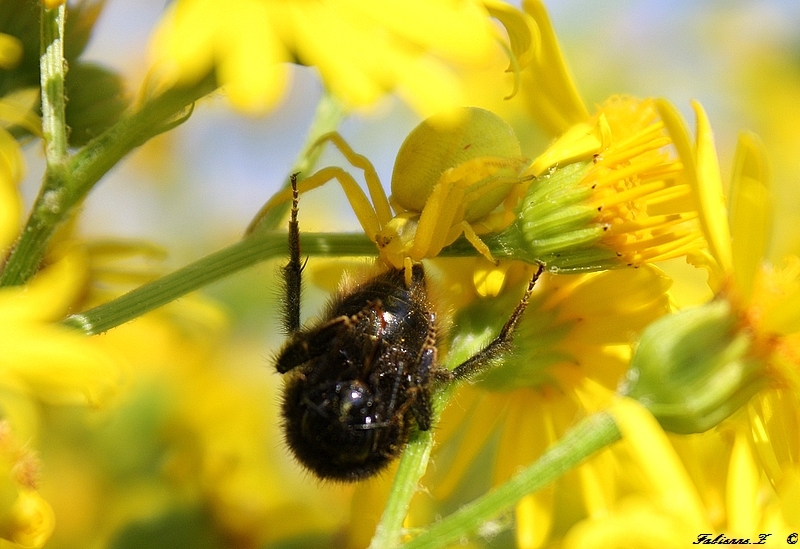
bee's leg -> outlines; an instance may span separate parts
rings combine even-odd
[[[430,429],[432,420],[433,412],[428,388],[431,380],[431,375],[436,363],[436,347],[431,345],[424,348],[421,354],[418,373],[414,376],[412,381],[413,385],[408,389],[413,403],[411,410],[420,431],[426,431]]]
[[[461,381],[468,379],[486,370],[494,360],[510,349],[514,334],[514,329],[526,308],[531,294],[536,282],[544,270],[544,266],[540,264],[538,269],[530,281],[523,297],[499,333],[487,346],[452,370],[452,380]]]
[[[301,263],[300,258],[301,253],[300,244],[299,226],[297,220],[298,206],[297,173],[291,175],[292,203],[288,232],[289,263],[283,269],[283,277],[285,296],[283,307],[283,321],[285,330],[290,334],[296,332],[300,327],[301,283],[302,271],[305,265]]]

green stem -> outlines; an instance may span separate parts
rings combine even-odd
[[[42,128],[48,172],[55,168],[62,169],[67,151],[67,129],[65,119],[65,84],[66,68],[63,39],[66,10],[65,3],[54,9],[47,9],[42,3],[40,29],[40,76],[42,115]]]
[[[144,285],[120,297],[79,314],[71,315],[64,320],[64,324],[80,329],[88,335],[101,333],[120,325],[219,279],[264,260],[288,255],[286,233],[276,232],[258,232],[245,239],[203,258],[159,279]],[[336,257],[351,256],[374,256],[377,250],[374,243],[360,233],[301,233],[302,252],[307,255]],[[441,252],[440,256],[471,256],[477,253],[468,242],[461,239]]]
[[[394,478],[390,494],[379,523],[368,549],[383,549],[397,547],[403,531],[403,523],[408,512],[411,500],[418,489],[420,479],[426,471],[433,443],[433,429],[424,432],[416,431],[404,450]]]
[[[433,396],[433,428],[425,432],[415,431],[403,452],[383,514],[368,549],[384,549],[398,547],[404,531],[403,523],[410,507],[411,500],[418,489],[421,478],[425,474],[433,444],[433,434],[441,414],[457,387],[458,383],[450,383],[438,389]],[[449,369],[447,363],[445,367]]]
[[[553,481],[578,464],[584,459],[621,438],[619,430],[611,416],[606,413],[598,413],[581,421],[545,452],[537,461],[504,484],[499,486],[440,521],[433,524],[418,536],[402,546],[405,549],[433,549],[446,546],[463,538],[479,529],[482,525],[508,510],[525,496],[538,490]]]
[[[64,320],[64,324],[77,328],[90,335],[104,332],[174,300],[181,296],[265,259],[286,256],[287,252],[287,241],[285,233],[272,232],[254,235],[203,258],[159,279],[138,288],[116,299],[81,313],[69,316]],[[319,256],[367,256],[375,254],[375,244],[361,234],[301,233],[301,245],[304,254]]]
[[[124,116],[111,128],[90,142],[70,158],[65,158],[59,167],[51,167],[48,160],[48,169],[43,186],[35,202],[26,225],[0,276],[0,286],[18,285],[26,282],[37,270],[46,250],[47,244],[58,225],[68,217],[74,206],[80,202],[100,179],[104,175],[132,150],[156,135],[172,128],[185,119],[188,106],[215,89],[213,75],[192,86],[171,89],[148,102],[140,109]]]

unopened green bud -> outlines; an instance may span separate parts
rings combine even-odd
[[[513,250],[514,258],[530,262],[543,262],[551,271],[578,272],[610,269],[620,265],[619,256],[601,242],[607,227],[596,220],[598,211],[590,202],[592,191],[590,187],[580,184],[592,164],[588,162],[578,162],[553,171],[533,182],[523,201],[515,223],[494,237],[487,238],[487,242],[494,248],[498,242],[504,250]]]
[[[122,80],[119,76],[109,70],[93,64],[79,63],[69,71],[69,77],[66,81],[66,94],[68,98],[65,115],[70,128],[69,141],[70,146],[79,147],[100,134],[117,122],[122,113],[128,107],[128,99],[124,91]]]
[[[763,361],[754,351],[752,332],[742,328],[740,319],[727,300],[718,299],[707,304],[663,317],[650,325],[642,334],[620,393],[637,400],[651,411],[665,430],[683,434],[703,432],[715,426],[735,412],[766,384]]]

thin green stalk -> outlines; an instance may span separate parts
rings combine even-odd
[[[23,284],[36,272],[43,257],[50,238],[59,224],[68,218],[73,207],[80,202],[100,179],[104,175],[132,150],[156,135],[172,128],[186,118],[187,106],[215,89],[213,75],[190,87],[172,89],[148,102],[139,110],[126,114],[111,128],[90,142],[70,158],[65,158],[58,167],[48,165],[45,181],[32,209],[29,219],[0,276],[0,286]]]
[[[287,255],[287,242],[285,233],[272,232],[254,235],[203,258],[161,278],[138,288],[116,299],[81,313],[69,316],[64,320],[65,324],[79,329],[88,335],[101,333],[133,319],[217,280],[263,260]],[[375,254],[375,244],[361,234],[301,233],[301,245],[304,254],[319,256],[366,256]]]
[[[621,434],[612,417],[606,413],[597,413],[581,421],[545,452],[537,461],[504,484],[499,486],[450,515],[428,527],[420,535],[403,545],[403,549],[434,549],[446,546],[476,532],[485,524],[511,508],[526,495],[537,491],[556,479],[594,453],[620,439]]]
[[[433,429],[424,432],[416,431],[404,450],[394,478],[392,488],[381,518],[368,549],[387,549],[396,547],[399,543],[403,530],[403,523],[408,512],[411,500],[418,489],[419,481],[426,471],[433,443]]]
[[[411,500],[419,488],[420,480],[426,471],[433,444],[433,435],[442,412],[455,391],[457,384],[451,383],[440,388],[433,396],[433,428],[425,432],[415,431],[403,452],[384,511],[368,549],[391,549],[399,546],[401,538],[404,532],[403,523],[410,507]]]
[[[48,172],[54,169],[62,169],[67,153],[67,129],[65,119],[65,78],[67,69],[64,57],[64,46],[63,41],[66,12],[66,5],[63,4],[54,9],[47,9],[43,3],[41,8],[40,31],[40,75],[42,114],[42,128]]]
[[[286,234],[281,232],[258,232],[242,240],[115,299],[82,313],[71,315],[64,320],[65,324],[79,329],[88,335],[102,333],[177,299],[210,283],[267,259],[287,256]],[[347,256],[376,256],[376,245],[361,233],[301,233],[301,243],[303,254],[310,256],[342,257]],[[441,252],[440,256],[471,256],[477,253],[471,245],[460,240]]]

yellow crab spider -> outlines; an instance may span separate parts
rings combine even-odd
[[[497,231],[510,224],[514,217],[513,210],[531,178],[521,175],[529,161],[522,156],[519,143],[509,125],[494,113],[470,106],[449,114],[430,117],[416,127],[403,142],[396,159],[391,182],[391,200],[387,198],[374,167],[366,157],[355,152],[338,133],[321,136],[315,147],[330,141],[352,166],[363,170],[370,199],[347,171],[339,167],[326,167],[300,182],[297,187],[299,193],[305,193],[335,179],[339,182],[366,235],[377,244],[381,258],[395,268],[412,272],[411,265],[425,258],[433,257],[463,234],[481,255],[494,262],[491,252],[478,235]],[[291,198],[291,190],[286,190],[275,195],[260,212],[262,216],[273,207]]]

